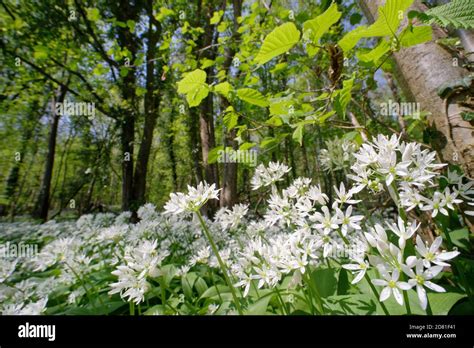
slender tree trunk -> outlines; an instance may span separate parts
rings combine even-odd
[[[238,175],[238,165],[235,161],[230,163],[223,163],[223,167],[222,188],[220,202],[220,207],[230,207],[238,201],[237,181]],[[237,19],[241,16],[242,10],[242,0],[233,0],[233,33],[232,37],[234,41],[238,42],[240,38],[240,34],[238,32],[239,25]],[[237,130],[233,129],[230,131],[225,131],[224,138],[224,147],[230,146],[234,150],[238,150],[238,145],[235,139]],[[231,47],[227,52],[226,60],[223,67],[227,72],[228,79],[230,76],[230,67],[234,58],[236,51],[234,47]],[[221,110],[224,111],[229,105],[228,101],[221,95]]]
[[[442,157],[443,161],[460,164],[469,176],[474,176],[474,127],[470,122],[463,120],[461,113],[465,110],[473,110],[459,104],[471,97],[473,90],[462,90],[449,96],[447,99],[443,99],[437,94],[438,88],[447,83],[452,83],[468,76],[468,70],[456,65],[449,53],[436,44],[435,40],[445,36],[444,32],[434,26],[433,35],[433,40],[420,45],[402,49],[393,55],[396,63],[396,76],[409,101],[416,101],[420,103],[422,109],[431,113],[428,119],[432,125],[432,133],[436,134],[433,144]],[[366,0],[361,0],[360,5],[371,23],[378,17],[378,7],[382,4],[381,0],[370,1]],[[421,11],[427,10],[420,0],[416,0],[411,9]]]
[[[60,114],[56,113],[56,103],[62,103],[64,100],[68,89],[64,86],[58,88],[57,97],[52,99],[51,110],[51,115],[50,130],[48,142],[48,150],[42,182],[41,182],[39,195],[32,216],[46,222],[48,214],[50,202],[50,190],[53,172],[55,156],[57,133],[60,118]]]
[[[157,81],[161,75],[161,62],[157,72],[155,72],[156,47],[161,35],[161,24],[154,18],[153,11],[153,0],[148,0],[147,9],[149,20],[148,37],[146,59],[146,84],[145,105],[145,118],[142,141],[141,141],[135,169],[133,187],[133,193],[134,211],[146,202],[146,189],[147,171],[151,148],[153,140],[153,135],[158,115],[159,105],[161,98],[161,91],[158,90]]]

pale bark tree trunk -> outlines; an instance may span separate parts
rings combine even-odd
[[[459,105],[460,101],[465,100],[472,92],[465,90],[446,100],[437,95],[438,88],[444,84],[460,80],[468,75],[468,71],[454,64],[451,55],[441,47],[435,43],[436,39],[445,36],[444,32],[438,28],[434,27],[432,41],[411,47],[402,49],[393,55],[396,63],[396,76],[409,102],[419,102],[422,109],[431,113],[428,119],[437,133],[438,137],[434,145],[444,161],[461,165],[469,176],[474,176],[474,127],[462,118],[461,113],[466,107]],[[380,0],[360,0],[361,7],[368,18],[369,22],[373,22],[378,16],[378,7],[384,3]],[[418,0],[416,0],[411,9],[424,12],[427,8]]]

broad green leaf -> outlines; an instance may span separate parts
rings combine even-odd
[[[223,122],[225,126],[228,131],[232,130],[238,123],[238,118],[240,116],[236,113],[232,111],[230,111],[225,113],[223,118]]]
[[[348,278],[347,270],[341,267],[339,273],[337,291],[337,295],[346,295],[350,287],[350,284]]]
[[[163,21],[166,17],[174,15],[175,13],[174,11],[165,7],[161,7],[159,13],[155,15],[155,17],[159,22]]]
[[[265,96],[262,95],[259,91],[249,88],[243,88],[237,90],[237,97],[242,100],[248,103],[262,107],[264,107],[268,106],[268,102]]]
[[[410,7],[414,0],[389,0],[391,1],[386,1],[384,5],[379,7],[377,20],[373,24],[367,27],[363,26],[357,28],[346,34],[338,43],[341,48],[345,51],[347,51],[353,48],[362,37],[383,37],[387,36],[394,37],[397,35],[398,28],[404,16],[404,12]]]
[[[208,164],[212,164],[217,162],[219,158],[219,155],[224,148],[221,144],[221,146],[218,146],[209,151],[208,156],[208,161],[207,159]]]
[[[390,44],[387,40],[382,40],[379,45],[378,45],[373,49],[370,51],[366,53],[358,53],[357,56],[361,61],[366,62],[378,62],[382,56],[383,56],[388,52],[390,51]]]
[[[265,315],[270,301],[272,297],[272,295],[268,295],[257,300],[255,303],[251,304],[245,312],[246,315]]]
[[[254,147],[257,144],[250,142],[246,142],[244,143],[239,146],[239,150],[244,150],[242,151],[248,150]]]
[[[296,141],[301,145],[302,145],[303,138],[304,124],[301,124],[297,126],[293,133],[292,138]]]
[[[304,22],[303,27],[304,31],[304,35],[306,38],[311,40],[314,44],[318,45],[321,38],[329,29],[333,24],[337,23],[340,18],[342,13],[338,11],[336,2],[332,4],[325,12],[318,16],[314,19]],[[315,47],[311,52],[310,56],[313,56],[319,48]]]
[[[335,294],[337,290],[337,285],[338,283],[336,277],[334,268],[321,268],[317,269],[311,273],[311,277],[312,285],[316,287],[321,297],[324,298]]]
[[[204,98],[208,96],[209,91],[209,87],[206,81],[207,73],[201,69],[197,69],[193,71],[186,74],[182,80],[178,82],[178,93],[186,95],[186,99],[190,107],[198,106]]]
[[[339,92],[334,105],[336,110],[340,115],[345,116],[346,109],[352,97],[351,98],[351,93],[353,86],[354,81],[354,77],[350,78],[352,79],[344,80],[343,83],[343,87]]]
[[[265,38],[261,48],[256,57],[254,62],[261,65],[267,62],[273,58],[290,50],[300,39],[300,33],[293,22],[288,22],[277,27]]]
[[[198,292],[198,293],[201,297],[202,295],[208,288],[208,287],[206,283],[203,278],[199,277],[198,278],[195,283],[195,287]]]
[[[166,314],[166,310],[165,306],[161,305],[156,305],[151,307],[144,312],[143,314],[148,316],[153,315],[164,315]]]
[[[214,86],[214,91],[222,95],[227,98],[232,88],[229,82],[223,82]]]
[[[469,240],[469,232],[467,227],[464,227],[464,228],[451,231],[448,232],[451,240],[454,245],[467,251],[469,251],[471,244]]]
[[[87,8],[86,10],[87,14],[87,18],[91,21],[95,22],[99,20],[100,18],[100,13],[99,9],[95,8]]]
[[[215,63],[215,61],[207,58],[204,58],[200,60],[200,64],[201,64],[200,68],[203,70],[209,67],[214,65]]]
[[[407,27],[401,35],[401,46],[406,47],[413,46],[419,44],[432,40],[432,26],[418,26],[416,27]]]
[[[221,297],[223,294],[228,293],[230,294],[230,290],[227,286],[219,284],[216,285],[211,287],[210,287],[203,292],[200,296],[200,299],[209,298],[211,298],[215,296],[219,296],[220,293]]]
[[[218,11],[215,11],[213,14],[212,18],[210,20],[210,24],[213,25],[219,23],[224,13],[224,11],[222,10]]]

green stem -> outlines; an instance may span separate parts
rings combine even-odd
[[[130,315],[133,316],[135,315],[135,305],[133,301],[131,301],[130,303],[129,301],[130,309]]]
[[[236,307],[239,314],[243,316],[243,313],[240,304],[236,295],[234,287],[230,280],[226,267],[220,256],[219,252],[205,223],[200,212],[196,210],[196,213],[200,222],[204,232],[218,261],[220,267],[222,271],[227,284],[229,287]]]
[[[365,277],[369,285],[377,300],[380,304],[383,311],[384,311],[385,315],[389,316],[390,315],[388,311],[383,302],[380,301],[380,298],[378,292],[372,283],[370,277],[366,271],[365,276]]]
[[[311,279],[309,275],[310,274],[303,274],[303,278],[304,278],[307,284],[311,298],[314,297],[316,299],[316,303],[319,311],[321,315],[325,314],[321,298],[318,290],[316,286],[311,286]],[[313,296],[313,290],[315,295]]]
[[[429,300],[428,296],[426,296],[427,298],[427,306],[426,311],[427,315],[432,316],[433,314]]]
[[[280,302],[283,309],[284,314],[288,315],[289,314],[285,304],[278,288],[277,286],[276,289],[277,296]]]

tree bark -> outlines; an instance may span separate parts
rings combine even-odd
[[[222,186],[220,202],[220,207],[232,207],[238,200],[237,182],[238,168],[238,164],[235,162],[228,163],[226,161],[223,165],[223,169]],[[242,10],[242,0],[233,0],[233,32],[232,39],[238,42],[240,37],[238,30],[239,25],[237,19],[237,18],[241,16]],[[234,129],[230,131],[224,131],[224,147],[230,146],[233,150],[238,150],[238,145],[235,140],[236,134],[236,130]],[[234,58],[236,51],[234,47],[228,49],[226,60],[225,60],[223,68],[227,71],[227,76],[230,77],[230,67]],[[221,110],[224,111],[229,105],[228,101],[221,95]]]
[[[67,91],[68,91],[67,86],[60,86],[57,93],[57,97],[52,99],[51,110],[51,115],[50,130],[48,142],[48,151],[46,159],[44,173],[40,188],[39,195],[32,216],[43,221],[47,220],[50,202],[50,190],[53,172],[58,127],[61,114],[56,113],[55,105],[64,101]]]
[[[146,59],[146,90],[144,107],[145,109],[145,119],[143,133],[136,164],[133,183],[133,198],[134,210],[146,202],[146,189],[147,171],[151,148],[153,140],[153,135],[156,124],[161,96],[161,92],[158,88],[158,81],[161,74],[161,62],[155,74],[155,67],[156,47],[161,35],[161,24],[154,18],[153,11],[153,0],[148,0],[147,9],[149,20],[148,37]]]
[[[464,90],[444,100],[437,93],[438,88],[444,84],[456,81],[468,76],[467,70],[454,64],[451,55],[441,47],[435,43],[436,39],[445,36],[444,32],[433,25],[433,41],[403,49],[393,54],[396,65],[396,75],[408,101],[416,101],[420,103],[422,109],[431,113],[428,119],[437,138],[433,145],[440,154],[443,161],[461,165],[467,174],[472,177],[474,173],[474,126],[463,119],[460,113],[467,108],[458,104],[472,95],[472,91]],[[360,4],[369,21],[373,22],[378,16],[378,7],[382,4],[381,0],[372,1],[361,0]],[[416,0],[410,9],[422,12],[427,9],[420,1]]]

